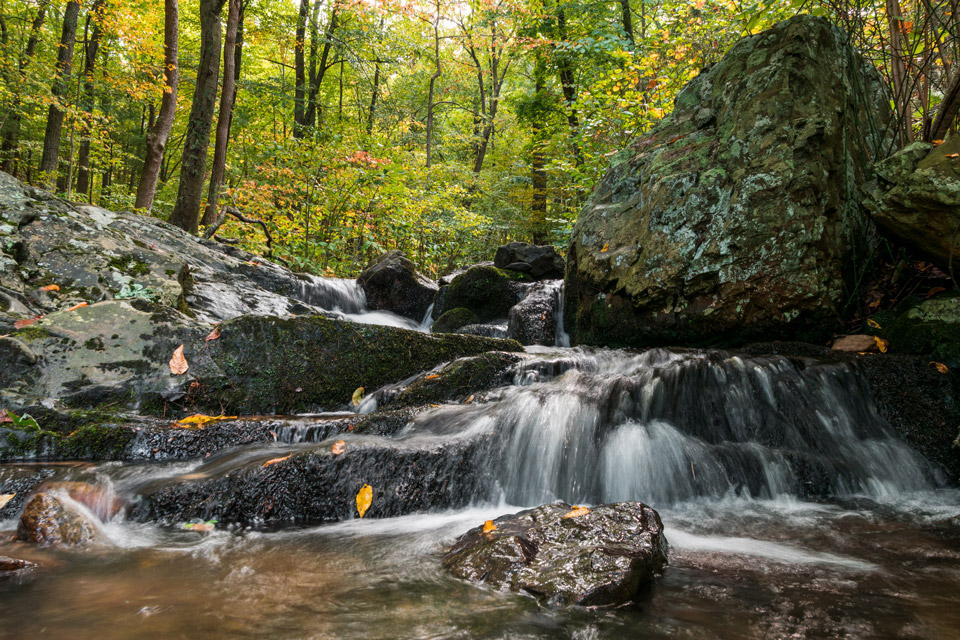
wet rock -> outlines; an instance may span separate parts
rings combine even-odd
[[[555,247],[551,245],[534,245],[523,242],[512,242],[498,247],[495,256],[494,265],[499,268],[528,274],[537,279],[558,279],[564,276],[564,260],[557,252]]]
[[[897,242],[914,248],[946,271],[960,263],[960,160],[954,155],[960,152],[960,138],[954,136],[941,145],[935,147],[927,143],[915,143],[876,165],[878,180],[865,201],[874,220],[884,233]]]
[[[96,531],[91,522],[59,498],[49,493],[38,493],[26,505],[19,521],[17,532],[17,540],[34,543],[43,546],[72,546],[86,544],[95,538]]]
[[[561,281],[550,281],[539,283],[531,287],[522,300],[510,309],[508,317],[508,336],[524,345],[544,345],[553,346],[556,342],[556,317],[558,302],[558,291]]]
[[[99,519],[105,522],[116,516],[124,506],[123,500],[107,487],[76,481],[47,482],[39,488],[43,493],[56,492],[64,493],[76,502],[84,506]]]
[[[528,286],[518,281],[524,275],[509,272],[490,266],[477,265],[456,276],[451,283],[443,288],[439,297],[437,317],[451,310],[463,308],[473,312],[481,322],[499,318],[506,318],[510,308],[519,301]]]
[[[662,523],[656,511],[639,502],[626,502],[598,506],[581,515],[570,517],[574,508],[564,502],[547,505],[494,519],[495,530],[484,533],[482,525],[462,535],[443,558],[443,566],[455,576],[499,589],[504,588],[533,596],[542,603],[557,606],[613,606],[632,601],[643,586],[660,574],[667,563],[667,546]]]
[[[0,471],[0,495],[14,495],[4,506],[0,507],[0,521],[17,517],[22,510],[27,500],[33,493],[35,488],[55,474],[52,469],[39,469],[28,467],[2,467]]]
[[[956,292],[946,292],[924,300],[909,300],[895,309],[882,312],[872,316],[881,327],[872,331],[889,342],[890,353],[924,355],[951,368],[960,368],[960,295]]]
[[[417,321],[422,321],[438,290],[438,285],[418,272],[412,262],[400,250],[393,250],[382,255],[369,265],[358,278],[358,283],[365,292],[368,305],[370,309],[390,311]]]
[[[841,336],[835,340],[831,347],[831,351],[844,352],[880,352],[879,346],[876,340],[873,336],[861,334]]]
[[[457,332],[463,326],[477,323],[479,319],[477,315],[469,309],[463,307],[459,307],[445,312],[437,318],[431,328],[432,333],[452,333]]]
[[[13,573],[36,567],[36,563],[20,559],[13,558],[6,556],[0,556],[0,576],[7,574]]]
[[[522,356],[514,353],[492,352],[477,356],[459,359],[418,377],[411,382],[393,389],[385,389],[378,399],[378,406],[385,407],[421,406],[451,401],[465,401],[481,391],[511,383],[514,367],[523,360]]]
[[[486,323],[475,323],[462,326],[457,333],[499,339],[508,339],[508,323],[505,318]]]
[[[620,346],[701,342],[736,344],[765,339],[824,340],[835,328],[854,284],[847,278],[872,255],[873,225],[861,204],[861,186],[870,179],[871,162],[886,150],[885,128],[891,117],[885,84],[870,64],[858,55],[842,33],[825,20],[801,15],[738,42],[719,63],[705,70],[678,94],[673,113],[616,159],[576,222],[567,256],[565,325],[576,343]]]

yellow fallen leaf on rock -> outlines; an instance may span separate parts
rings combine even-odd
[[[288,455],[281,457],[271,459],[265,462],[261,467],[265,467],[282,462],[290,458],[293,454],[288,454]]]
[[[6,494],[0,495],[0,510],[11,500],[15,497],[16,493],[11,494]]]
[[[874,339],[878,348],[881,353],[886,353],[889,346],[889,342],[879,337],[874,337]]]
[[[364,387],[358,387],[353,393],[351,401],[354,406],[358,406],[362,401],[364,397],[364,393],[365,391]]]
[[[482,532],[485,534],[495,531],[497,527],[492,520],[488,520],[484,522]]]
[[[946,154],[945,157],[948,158],[955,158],[960,157],[960,153],[953,153],[951,154]]]
[[[607,252],[609,249],[609,243],[605,243],[601,250],[601,252]]]
[[[210,416],[199,414],[195,414],[179,420],[171,426],[174,428],[193,429],[201,429],[207,424],[211,422],[230,420],[235,420],[239,416]]]
[[[949,373],[949,369],[947,365],[939,362],[931,361],[929,364],[933,365],[937,370],[940,374],[945,374]]]
[[[170,361],[169,362],[169,367],[172,375],[182,375],[188,370],[189,366],[183,354],[184,345],[182,343],[174,352]]]
[[[439,374],[430,374],[425,377],[424,380],[431,380],[436,379],[440,377]]]
[[[71,307],[66,310],[67,312],[71,312],[83,307],[88,306],[88,302],[81,302]]]
[[[335,455],[342,455],[345,451],[345,442],[342,440],[338,440],[331,448],[331,452]]]
[[[590,513],[590,509],[586,507],[578,506],[574,505],[571,510],[562,516],[562,519],[566,519],[580,517]]]
[[[943,144],[945,140],[941,139],[935,139],[937,140],[933,140],[932,143],[934,146],[938,146]]]
[[[874,320],[872,319],[867,319],[867,325],[872,328],[877,329],[882,329],[881,325]]]
[[[371,505],[372,501],[372,488],[369,484],[364,484],[356,496],[356,504],[358,513],[360,518],[363,518],[365,514]]]

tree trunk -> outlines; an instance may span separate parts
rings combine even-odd
[[[894,86],[895,100],[897,115],[901,118],[900,133],[901,143],[905,145],[912,141],[913,137],[909,87],[904,57],[903,38],[902,11],[898,0],[885,0],[890,39],[892,80]]]
[[[574,105],[577,98],[576,91],[576,84],[574,67],[567,53],[557,55],[556,63],[562,91],[566,105],[566,115],[570,132],[570,138],[574,153],[575,165],[579,168],[584,162],[583,155],[579,140],[579,119]],[[558,37],[561,42],[568,42],[568,34],[564,8],[558,5],[557,10],[557,19]]]
[[[221,11],[225,0],[200,0],[201,36],[200,57],[195,91],[184,144],[177,201],[169,222],[196,235],[198,225],[212,121],[216,102],[220,60],[221,38]]]
[[[101,22],[106,0],[96,0],[87,16],[87,28],[93,22],[92,29],[86,42],[83,83],[83,103],[81,107],[87,115],[82,131],[78,163],[77,190],[78,194],[85,194],[89,191],[90,156],[90,123],[94,106],[94,70],[102,32]]]
[[[8,116],[3,125],[2,140],[0,144],[0,155],[3,159],[2,170],[12,175],[17,176],[17,148],[22,116],[20,112],[21,96],[20,92],[25,78],[24,72],[34,56],[39,39],[40,32],[51,0],[41,0],[36,16],[31,25],[30,35],[25,49],[18,62],[18,79],[12,82],[16,85],[13,99]]]
[[[427,111],[426,142],[426,168],[430,168],[432,160],[432,141],[434,114],[434,96],[436,80],[441,76],[441,64],[439,52],[439,36],[440,4],[439,0],[436,1],[436,16],[433,24],[434,36],[434,47],[436,70],[430,79],[429,84]]]
[[[310,0],[301,0],[299,11],[295,37],[295,93],[293,138],[300,138],[304,136],[305,120],[306,74],[305,59],[305,44],[306,28],[310,4]]]
[[[179,13],[178,0],[165,0],[164,44],[164,76],[165,80],[164,91],[157,120],[146,134],[146,150],[143,167],[137,191],[135,207],[150,212],[152,206],[165,149],[174,121],[179,78],[178,45]]]
[[[66,6],[56,67],[56,73],[52,86],[53,101],[49,107],[40,166],[42,187],[47,188],[55,184],[59,158],[59,151],[64,115],[59,103],[67,96],[68,80],[72,67],[72,61],[78,23],[80,4],[79,0],[70,0]]]
[[[228,0],[228,15],[223,50],[223,78],[214,149],[214,155],[206,206],[203,216],[203,225],[210,225],[216,218],[218,213],[220,192],[223,181],[236,83],[235,71],[237,34],[241,0]]]
[[[533,244],[545,244],[547,236],[547,176],[545,166],[544,145],[546,141],[545,129],[543,119],[544,114],[539,111],[533,114],[532,124],[531,177],[532,188],[530,222],[532,240]],[[538,52],[534,68],[535,94],[539,96],[545,89],[546,64],[543,58],[543,54]]]
[[[622,25],[625,36],[630,45],[631,50],[635,50],[635,41],[633,31],[631,8],[629,0],[620,0],[622,15]]]
[[[305,124],[311,127],[315,126],[318,101],[318,94],[328,66],[329,53],[332,47],[333,36],[338,26],[340,4],[335,0],[324,34],[324,43],[318,67],[315,66],[316,43],[312,41],[311,54],[310,87],[307,109],[305,116]]]

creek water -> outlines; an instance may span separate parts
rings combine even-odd
[[[41,549],[0,541],[0,554],[35,560],[43,567],[0,583],[1,637],[121,638],[581,638],[946,638],[960,635],[960,491],[948,487],[945,476],[900,440],[874,408],[867,383],[853,365],[842,362],[742,356],[716,351],[626,351],[538,348],[514,370],[512,383],[480,394],[469,404],[444,405],[421,414],[393,438],[343,435],[350,456],[352,440],[397,447],[441,449],[451,443],[475,441],[469,462],[449,473],[481,473],[474,494],[449,509],[394,518],[259,529],[222,527],[210,534],[116,519],[103,524],[99,543],[83,550]],[[580,504],[640,499],[660,511],[672,552],[666,573],[631,605],[613,610],[550,610],[523,596],[479,588],[451,578],[439,568],[442,552],[460,533],[498,515],[559,499]],[[194,461],[146,465],[113,463],[54,468],[59,477],[92,481],[129,500],[146,486],[262,461],[262,445]],[[310,443],[305,428],[285,431],[276,447],[329,447],[330,441]],[[17,523],[0,522],[4,541]],[[17,465],[5,465],[0,473],[19,473]]]

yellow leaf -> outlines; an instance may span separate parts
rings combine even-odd
[[[960,157],[960,153],[953,153],[951,154],[946,154],[945,157],[948,158],[956,158]]]
[[[205,342],[210,342],[208,341],[216,340],[220,338],[220,330],[218,325],[205,337]]]
[[[601,252],[607,252],[609,248],[609,243],[605,243],[601,250]]]
[[[875,336],[874,339],[878,348],[881,353],[886,353],[888,349],[889,342],[879,337]]]
[[[574,518],[582,516],[588,514],[591,510],[586,507],[578,506],[574,505],[571,510],[562,516],[562,519]]]
[[[342,455],[345,451],[345,442],[342,440],[338,440],[331,448],[331,452],[335,455]]]
[[[429,380],[436,379],[440,377],[438,374],[430,374],[423,379],[425,380]]]
[[[184,345],[182,343],[174,352],[170,361],[169,362],[169,367],[172,375],[182,375],[188,370],[189,366],[183,354]]]
[[[0,510],[11,500],[15,497],[16,493],[6,494],[0,495]]]
[[[875,329],[881,329],[882,327],[877,322],[872,319],[867,319],[867,325]]]
[[[933,140],[932,143],[934,146],[938,146],[943,144],[945,140],[941,139],[935,139],[937,140]]]
[[[358,406],[362,401],[364,397],[364,393],[365,391],[364,387],[358,387],[353,393],[351,401],[354,406]]]
[[[51,284],[40,288],[40,291],[59,291],[59,286],[55,284]]]
[[[369,484],[364,484],[356,496],[356,504],[358,513],[360,518],[363,518],[365,514],[371,505],[372,501],[372,488]]]
[[[265,462],[261,467],[266,467],[286,460],[290,458],[293,454],[288,454],[288,455],[281,457],[271,459]]]
[[[485,534],[489,533],[497,529],[497,527],[492,520],[488,520],[484,522],[482,532]]]
[[[948,374],[949,370],[948,366],[944,364],[939,362],[931,361],[929,364],[933,365],[939,373],[944,374]],[[2,500],[2,497],[0,497],[0,500]],[[2,507],[2,504],[0,504],[0,507]]]
[[[206,424],[211,422],[237,419],[237,416],[209,416],[201,414],[195,414],[182,419],[173,424],[173,428],[179,428],[192,429],[190,428],[202,429]]]

